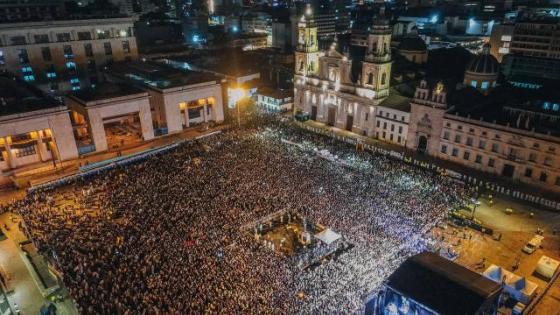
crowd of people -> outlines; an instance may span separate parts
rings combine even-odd
[[[445,177],[383,156],[356,151],[354,147],[301,129],[295,124],[262,118],[245,128],[186,143],[173,151],[58,188],[36,192],[9,207],[23,215],[27,232],[44,255],[61,271],[66,286],[83,314],[351,314],[361,310],[368,295],[409,256],[426,249],[428,237],[426,232],[444,217],[448,209],[467,200],[469,191]],[[239,228],[280,210],[289,209],[339,233],[352,248],[314,268],[302,269],[280,253],[265,247]],[[318,153],[327,150],[334,158],[324,158]]]

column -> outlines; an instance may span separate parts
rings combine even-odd
[[[11,142],[11,138],[10,137],[6,137],[5,140],[5,146],[7,153],[7,160],[8,164],[11,169],[15,169],[17,166],[17,165],[14,154],[13,154],[10,143]]]
[[[46,146],[43,141],[43,130],[36,131],[37,133],[37,146],[40,159],[43,162],[47,160],[47,151]]]
[[[203,109],[203,114],[204,122],[206,123],[208,121],[207,116],[207,106],[208,105],[204,104]]]
[[[189,110],[188,103],[187,101],[186,106],[184,113],[185,119],[185,124],[186,128],[189,128],[190,126],[189,118],[189,114],[188,112]]]

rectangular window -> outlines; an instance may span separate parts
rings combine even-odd
[[[387,127],[387,122],[384,122],[383,125],[383,129],[385,129],[386,131]]]
[[[461,141],[461,136],[459,135],[455,135],[455,143],[460,143]]]
[[[29,63],[29,61],[28,54],[26,49],[17,49],[18,53],[18,55],[20,63],[24,64]]]
[[[365,113],[365,119],[363,120],[368,121],[369,115],[369,113]]]
[[[105,55],[112,55],[112,49],[111,44],[110,42],[106,42],[105,41],[104,46]]]
[[[469,137],[468,137],[466,141],[466,145],[468,146],[472,146],[473,142],[473,139]]]
[[[383,131],[382,138],[385,139],[386,139],[386,133],[387,132]]]
[[[52,59],[52,57],[51,52],[49,47],[42,47],[41,49],[42,57],[44,61],[51,61]]]
[[[74,57],[72,47],[71,45],[64,45],[63,48],[64,53],[64,57],[68,59],[72,59]]]
[[[480,140],[479,142],[479,146],[477,146],[481,149],[485,149],[486,145],[486,142],[484,140]]]
[[[395,125],[393,124],[391,124],[391,132],[394,132],[395,128]]]
[[[122,45],[124,53],[130,53],[130,46],[129,41],[122,41]]]
[[[26,45],[26,37],[24,36],[14,36],[13,38],[12,36],[10,40],[12,45]]]
[[[57,35],[56,33],[57,41],[60,42],[67,42],[71,40],[71,38],[70,33],[58,33]]]
[[[86,44],[84,44],[85,55],[88,57],[93,57],[93,53],[92,44],[88,43]]]
[[[457,148],[453,148],[452,151],[452,155],[453,157],[457,157],[458,155],[458,150]]]
[[[546,172],[541,172],[539,179],[542,182],[546,182],[547,180],[548,174],[547,176]]]
[[[97,30],[97,33],[98,39],[109,39],[110,37],[110,31],[108,30],[104,31],[100,30]]]
[[[398,143],[401,143],[402,139],[401,136],[398,136]]]
[[[477,154],[475,159],[475,163],[480,164],[482,163],[482,156],[479,154]]]
[[[448,131],[445,131],[443,135],[443,139],[448,140],[449,140],[450,135]]]
[[[188,111],[188,115],[189,119],[192,119],[201,117],[201,110],[200,112],[199,108],[189,108]]]
[[[446,145],[442,145],[441,148],[441,153],[446,154],[447,154],[447,147]]]
[[[488,166],[490,167],[494,167],[495,165],[495,160],[491,158],[488,160]]]
[[[537,154],[535,153],[530,153],[529,156],[529,161],[534,162],[536,162],[537,158]]]
[[[17,149],[16,153],[16,157],[19,158],[26,156],[32,155],[36,153],[35,146],[33,145],[29,145],[31,146],[25,146]]]
[[[393,134],[391,134],[390,137],[390,141],[393,141]]]
[[[36,44],[43,43],[48,43],[50,42],[48,34],[37,34],[39,35],[34,35],[34,39]]]
[[[78,40],[91,40],[92,38],[91,33],[89,32],[79,32],[77,34],[78,36]]]
[[[398,134],[402,134],[403,128],[402,126],[399,126],[398,132],[400,133]]]
[[[380,121],[378,120],[376,126],[377,124],[378,129],[380,126]]]
[[[524,176],[530,178],[532,177],[533,170],[530,168],[526,168],[525,171]]]
[[[492,152],[497,153],[498,153],[499,149],[499,144],[495,143],[493,143],[492,146]]]
[[[464,160],[469,160],[470,158],[470,152],[466,151],[464,153],[463,159],[464,157]]]
[[[560,176],[559,176],[556,178],[555,185],[560,186]]]

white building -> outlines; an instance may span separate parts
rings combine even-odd
[[[188,70],[178,70],[160,63],[150,62],[126,62],[114,64],[107,69],[106,74],[109,81],[114,82],[133,82],[138,86],[148,91],[152,116],[154,123],[156,135],[179,132],[193,124],[209,122],[222,122],[224,119],[222,89],[221,80],[212,74]]]
[[[268,111],[281,112],[285,112],[289,111],[293,109],[293,95],[291,91],[284,90],[280,90],[268,88],[260,88],[256,94],[257,98],[257,106]]]
[[[310,9],[306,13],[300,20],[299,27],[298,45],[295,53],[294,100],[296,108],[310,113],[310,118],[340,128],[371,136],[375,136],[376,107],[389,96],[389,89],[391,69],[391,54],[390,50],[391,30],[383,15],[375,19],[368,37],[368,46],[365,59],[362,64],[361,74],[356,81],[352,76],[352,60],[338,52],[335,42],[327,52],[318,51],[317,36],[317,27]]]
[[[153,139],[154,133],[149,94],[147,91],[124,84],[102,83],[94,88],[83,90],[67,97],[66,104],[71,111],[71,115],[77,139],[78,147],[81,154],[97,151],[105,151],[110,148],[118,147],[136,142],[140,142]]]
[[[127,60],[135,60],[138,56],[136,41],[133,29],[133,18],[110,18],[106,19],[67,20],[13,23],[2,24],[0,31],[0,70],[5,70],[15,74],[27,81],[39,86],[43,91],[59,94],[66,91],[77,90],[92,83],[96,83],[100,68],[109,63]]]
[[[537,104],[542,108],[506,106],[490,122],[481,114],[474,116],[476,111],[470,110],[473,116],[462,113],[453,106],[448,106],[447,93],[445,87],[440,83],[431,88],[426,81],[422,81],[416,91],[415,96],[411,103],[411,109],[407,147],[446,160],[480,171],[500,176],[554,191],[560,192],[560,160],[557,153],[560,148],[560,133],[543,132],[544,125],[553,126],[560,115],[560,109],[555,113],[553,104],[546,102]],[[478,105],[473,103],[473,109]]]
[[[0,99],[2,103],[0,107],[0,168],[2,172],[0,176],[0,185],[10,181],[11,170],[42,162],[55,160],[56,163],[78,157],[78,153],[74,138],[68,110],[65,106],[52,99],[44,97],[41,92],[29,85],[6,74],[0,76]]]

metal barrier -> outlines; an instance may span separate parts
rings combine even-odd
[[[387,156],[420,167],[442,173],[468,184],[479,187],[483,187],[491,191],[505,195],[510,197],[529,202],[551,209],[560,211],[560,202],[521,192],[512,188],[507,188],[493,182],[483,180],[445,168],[439,166],[428,162],[416,160],[411,157],[406,157],[404,153],[385,149],[369,144],[363,144],[364,149],[375,153]],[[359,139],[338,135],[333,131],[328,130],[321,128],[317,128],[300,123],[300,126],[312,132],[328,136],[334,139],[351,144],[356,144]]]
[[[67,176],[31,187],[28,190],[29,194],[38,190],[54,188],[64,185],[81,178],[86,178],[114,168],[117,166],[124,166],[139,161],[144,160],[152,156],[158,155],[174,149],[184,143],[209,137],[221,133],[221,131],[215,131],[210,133],[195,137],[196,138],[183,140],[161,147],[133,154],[96,163],[91,167],[88,166],[81,168],[79,173]]]

